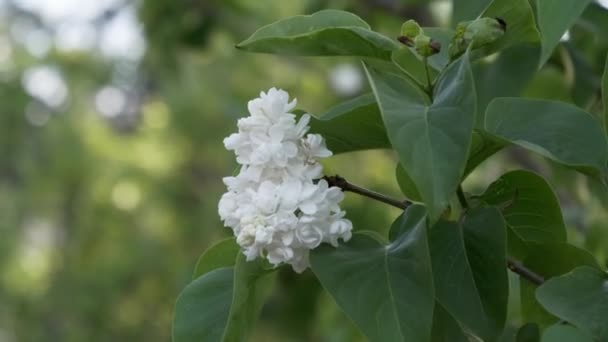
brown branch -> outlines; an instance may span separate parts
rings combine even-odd
[[[520,262],[510,257],[508,257],[507,263],[507,267],[513,272],[517,274],[523,278],[536,285],[540,285],[544,283],[545,279],[541,276],[531,270],[527,268]]]
[[[412,204],[410,201],[400,201],[396,199],[392,198],[380,193],[370,190],[364,188],[353,184],[348,182],[342,177],[338,175],[333,176],[324,176],[323,178],[328,182],[329,186],[335,186],[341,188],[343,191],[348,192],[356,193],[363,196],[379,201],[404,210],[405,209]]]

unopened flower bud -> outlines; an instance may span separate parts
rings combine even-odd
[[[403,24],[401,30],[401,35],[406,37],[410,39],[410,40],[414,40],[418,35],[423,34],[423,30],[422,29],[416,21],[412,19],[410,19]]]
[[[428,57],[433,55],[439,52],[440,46],[438,42],[433,41],[431,37],[421,34],[416,37],[414,41],[414,45],[417,53],[424,57]]]
[[[470,21],[462,22],[457,25],[455,34],[450,44],[448,52],[451,58],[454,59],[461,55],[469,46],[471,43],[473,49],[492,43],[502,37],[506,31],[507,25],[505,21],[499,18],[492,18],[486,17]]]

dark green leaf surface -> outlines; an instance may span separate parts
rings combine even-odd
[[[233,279],[234,267],[224,267],[212,271],[196,279],[184,289],[177,300],[173,328],[173,341],[177,342],[222,341],[222,337],[229,315],[233,292]]]
[[[566,230],[558,200],[548,183],[540,176],[532,172],[523,170],[516,170],[503,175],[495,182],[491,184],[481,197],[484,202],[503,208],[502,212],[507,224],[516,236],[525,243],[553,243],[566,242]]]
[[[501,97],[519,96],[530,81],[536,72],[539,52],[538,46],[529,44],[524,44],[501,51],[496,60],[489,62],[482,60],[473,65],[473,72],[478,100],[477,105],[478,113],[476,123],[476,127],[483,128],[485,116],[485,112],[488,105],[494,98]]]
[[[540,342],[540,331],[538,325],[529,323],[522,326],[518,331],[516,337],[516,342]]]
[[[588,336],[582,333],[581,331],[570,325],[564,324],[556,324],[546,329],[542,337],[541,342],[593,342],[593,340]]]
[[[357,56],[390,60],[391,52],[397,47],[397,43],[382,35],[371,30],[367,23],[352,13],[336,10],[323,10],[311,15],[301,15],[281,20],[261,28],[250,37],[236,46],[246,51],[289,55],[312,56]]]
[[[236,243],[235,238],[229,238],[219,242],[205,250],[205,251],[200,257],[195,267],[195,270],[193,274],[193,280],[196,279],[206,273],[218,268],[233,266],[235,264],[237,256],[241,248]]]
[[[411,178],[428,208],[431,219],[436,220],[447,206],[461,179],[468,155],[475,115],[476,98],[468,56],[466,55],[450,67],[440,79],[435,90],[435,98],[432,103],[422,91],[408,81],[400,71],[394,67],[390,69],[376,64],[366,64],[367,74],[378,102],[389,138],[398,155],[402,165]]]
[[[469,341],[466,335],[456,320],[438,303],[436,303],[434,311],[432,337],[431,342],[467,342]]]
[[[487,159],[503,148],[507,144],[480,130],[473,130],[471,145],[463,178],[469,175],[473,170]]]
[[[494,208],[480,208],[466,214],[462,227],[455,222],[440,221],[430,230],[430,245],[437,300],[446,310],[453,317],[462,325],[484,340],[495,340],[501,333],[505,325],[508,291],[508,282],[506,266],[506,233],[503,219],[498,210]]]
[[[366,94],[342,103],[332,108],[318,118],[312,117],[310,124],[310,132],[321,134],[324,138],[329,149],[335,154],[363,150],[381,148],[390,148],[391,146],[387,136],[379,109],[373,94]]]
[[[583,12],[591,0],[537,0],[537,8],[538,24],[541,34],[542,51],[540,61],[541,66],[549,59],[555,47],[559,42],[564,33],[576,22],[578,18]]]
[[[539,154],[563,165],[571,167],[600,179],[603,179],[608,151],[604,134],[592,115],[574,106],[560,102],[543,100],[519,98],[497,98],[489,104],[486,113],[485,127],[486,131],[500,138]]]
[[[421,206],[415,205],[408,208],[404,214],[396,221],[391,230],[392,241],[386,246],[367,234],[355,234],[349,242],[336,248],[325,245],[313,250],[310,257],[312,269],[324,287],[332,296],[338,304],[372,342],[417,341],[424,342],[430,340],[434,301],[433,281],[426,232],[426,209]]]
[[[600,269],[585,266],[581,266],[569,273],[559,277],[548,280],[536,290],[536,298],[548,311],[560,318],[574,325],[597,340],[602,341],[608,340],[608,275]]]

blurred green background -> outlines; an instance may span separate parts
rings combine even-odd
[[[0,341],[170,341],[173,305],[179,292],[190,281],[192,269],[202,251],[217,240],[230,235],[217,216],[217,202],[224,189],[221,178],[234,172],[234,156],[223,148],[222,139],[236,129],[235,120],[246,113],[246,102],[260,92],[276,85],[299,99],[298,107],[319,115],[338,102],[370,90],[356,60],[345,58],[299,58],[246,54],[233,47],[260,26],[285,17],[330,8],[350,10],[366,19],[374,29],[395,38],[404,19],[414,18],[427,25],[449,25],[452,4],[448,1],[400,0],[295,0],[289,1],[221,0],[93,0],[0,0]],[[301,276],[282,270],[277,287],[263,311],[252,341],[356,341],[362,338],[308,272]],[[594,5],[592,14],[589,9],[547,65],[532,78],[524,92],[528,96],[558,99],[578,104],[595,113],[602,110],[599,100],[599,81],[608,44],[607,11]],[[519,166],[541,172],[554,185],[562,203],[573,243],[590,248],[605,265],[608,257],[608,218],[605,212],[605,192],[581,176],[514,149],[507,149],[487,162],[467,180],[466,191],[479,192],[505,171]],[[398,197],[399,192],[394,179],[395,157],[386,151],[370,151],[332,158],[326,165],[326,174],[339,173],[355,183]],[[344,206],[356,228],[385,232],[398,211],[348,195]],[[513,306],[511,325],[518,325],[517,305]]]

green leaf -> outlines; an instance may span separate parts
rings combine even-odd
[[[475,82],[477,97],[477,105],[478,113],[476,123],[476,128],[483,128],[486,108],[492,99],[499,97],[507,97],[520,96],[527,84],[530,82],[536,71],[539,52],[539,46],[528,44],[512,47],[502,51],[495,60],[489,62],[482,60],[473,65],[473,73]]]
[[[173,342],[228,341],[244,340],[260,310],[271,278],[263,276],[269,272],[264,269],[262,259],[247,263],[243,255],[239,254],[235,266],[216,268],[196,279],[183,290],[177,300],[173,325]]]
[[[469,340],[464,332],[456,320],[438,303],[436,303],[434,311],[432,337],[431,342],[468,342]]]
[[[336,248],[326,245],[321,246],[311,252],[310,259],[312,269],[326,290],[330,293],[337,303],[371,341],[417,341],[424,342],[430,340],[434,301],[433,282],[426,233],[426,209],[418,205],[412,205],[396,221],[391,230],[392,241],[386,246],[367,234],[356,233],[349,242]]]
[[[602,180],[605,171],[608,153],[604,134],[592,115],[572,105],[554,101],[519,98],[497,98],[490,103],[486,112],[485,130],[490,133],[502,139],[530,150],[561,164],[573,168]]]
[[[591,2],[587,7],[579,19],[578,23],[585,29],[590,31],[595,34],[595,39],[602,40],[605,42],[608,40],[608,10],[599,4]]]
[[[370,30],[369,25],[359,17],[351,13],[337,10],[323,10],[311,15],[300,15],[281,20],[261,28],[246,40],[238,44],[237,48],[252,52],[257,52],[287,55],[316,56],[355,56],[375,58],[390,60],[391,51],[398,47],[396,42],[380,34]]]
[[[232,266],[235,264],[237,256],[240,250],[234,238],[229,238],[219,242],[205,250],[205,251],[200,257],[195,267],[195,270],[193,274],[193,280],[215,269]]]
[[[473,131],[471,145],[464,174],[463,179],[471,173],[474,169],[491,156],[503,148],[506,144],[503,142],[480,130]]]
[[[508,280],[506,266],[506,237],[504,221],[497,208],[480,208],[466,213],[462,227],[456,222],[440,221],[431,230],[429,239],[437,301],[462,325],[484,340],[495,340],[501,333],[504,327],[506,317],[508,290]]]
[[[452,26],[454,26],[460,22],[470,20],[477,18],[490,3],[493,0],[453,0]]]
[[[408,200],[416,202],[422,202],[422,200],[418,190],[415,185],[411,178],[399,163],[396,168],[396,178],[399,186],[402,192]]]
[[[603,74],[601,84],[602,89],[603,105],[603,115],[601,120],[604,132],[608,135],[608,55],[607,55]]]
[[[529,323],[522,326],[518,331],[516,337],[516,342],[540,342],[540,331],[538,325]]]
[[[591,0],[537,0],[537,6],[538,26],[541,33],[541,40],[542,50],[540,60],[541,67],[550,57],[555,47],[559,42],[564,33],[576,22],[578,18],[583,12]]]
[[[593,342],[591,338],[581,332],[581,331],[570,325],[562,324],[556,324],[546,329],[542,337],[541,342]]]
[[[508,226],[518,238],[525,243],[555,243],[566,242],[566,230],[558,200],[548,183],[540,176],[532,172],[523,170],[516,170],[505,174],[489,186],[480,199],[488,204],[503,207],[502,212]]]
[[[560,318],[569,322],[599,341],[608,341],[608,275],[599,269],[586,266],[581,266],[567,274],[547,281],[536,290],[536,298],[547,310]]]
[[[222,267],[214,270],[195,280],[185,288],[178,298],[176,305],[173,327],[173,342],[198,341],[222,341],[223,328],[228,320],[233,293],[233,267]]]
[[[593,256],[587,251],[565,243],[550,243],[548,244],[530,244],[529,253],[522,263],[528,268],[546,279],[559,276],[571,271],[576,267],[585,265],[599,269],[599,266]],[[520,295],[522,311],[522,315],[527,322],[531,322],[539,324],[542,328],[557,322],[557,318],[547,312],[543,308],[537,301],[535,297],[535,291],[537,286],[524,279],[520,279]]]
[[[425,94],[407,80],[399,70],[382,65],[367,63],[366,68],[367,74],[378,103],[391,144],[398,153],[400,162],[411,178],[428,208],[431,220],[436,220],[447,206],[461,179],[468,154],[475,114],[475,93],[468,55],[464,56],[448,68],[439,80],[435,90],[435,99],[432,103]]]
[[[484,52],[488,53],[501,50],[514,45],[527,42],[539,42],[539,33],[536,27],[533,11],[528,0],[494,0],[484,11],[480,17],[498,17],[505,21],[507,26],[505,34],[498,40],[484,48]]]
[[[391,146],[384,127],[379,109],[373,94],[366,94],[344,102],[332,108],[318,118],[312,117],[310,124],[310,132],[321,134],[324,138],[329,149],[335,154],[369,149],[384,148],[390,148]]]

